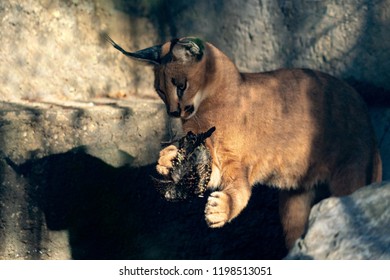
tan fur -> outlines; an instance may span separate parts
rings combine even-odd
[[[240,73],[230,59],[209,43],[205,43],[204,55],[200,61],[189,58],[182,59],[173,57],[155,67],[155,86],[160,96],[166,104],[168,112],[180,111],[184,131],[198,133],[207,131],[210,127],[215,126],[216,131],[206,144],[210,150],[213,159],[212,176],[209,187],[216,191],[210,194],[205,210],[205,220],[210,227],[220,227],[235,218],[246,206],[251,195],[252,185],[259,183],[281,189],[280,200],[280,213],[288,248],[303,233],[311,207],[318,197],[324,197],[327,193],[338,196],[346,195],[367,184],[381,180],[381,161],[376,145],[373,131],[365,105],[358,94],[349,86],[336,78],[320,72],[304,69],[284,69],[258,74]],[[174,146],[170,146],[161,151],[157,167],[158,172],[164,175],[168,174],[177,151]],[[187,83],[184,95],[179,99],[173,80]],[[162,46],[163,55],[168,55],[176,49],[168,43]],[[194,106],[194,112],[185,112],[187,106]]]

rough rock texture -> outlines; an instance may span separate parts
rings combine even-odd
[[[299,239],[286,257],[286,259],[351,259],[355,260],[380,259],[390,259],[390,210],[389,206],[390,196],[390,182],[380,184],[374,184],[363,188],[349,196],[338,198],[331,198],[324,200],[313,207],[310,214],[308,229],[303,238]]]
[[[101,38],[102,32],[109,32],[111,36],[130,49],[136,49],[152,45],[157,40],[152,24],[144,17],[130,17],[121,11],[114,8],[114,3],[110,1],[100,0],[81,1],[41,0],[14,1],[6,0],[0,2],[0,35],[2,47],[0,54],[0,100],[65,100],[88,100],[89,98],[106,96],[119,97],[132,96],[155,97],[154,90],[149,86],[153,83],[151,68],[139,65],[120,55]]]
[[[127,164],[134,166],[146,165],[156,161],[163,138],[167,132],[167,116],[165,112],[165,106],[160,102],[148,100],[117,101],[106,99],[98,99],[87,102],[72,102],[68,101],[44,103],[34,102],[20,102],[8,103],[0,102],[0,144],[2,154],[17,164],[28,159],[35,159],[54,154],[67,152],[76,149],[100,158],[112,166],[119,167]]]
[[[283,67],[307,67],[324,71],[355,83],[369,99],[385,98],[385,93],[389,91],[390,67],[389,61],[390,51],[390,0],[335,0],[319,1],[309,0],[247,1],[243,2],[233,0],[219,1],[199,0],[181,1],[113,0],[63,1],[59,0],[19,1],[4,0],[0,2],[0,34],[3,49],[0,53],[0,74],[1,80],[0,99],[12,100],[22,98],[31,100],[50,99],[71,99],[86,100],[92,96],[142,96],[153,97],[151,69],[137,64],[120,54],[101,39],[102,32],[108,32],[113,39],[128,50],[136,50],[177,37],[195,35],[212,42],[234,60],[242,71],[263,71]]]

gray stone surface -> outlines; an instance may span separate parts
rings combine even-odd
[[[390,196],[390,183],[386,182],[382,184],[376,184],[365,187],[357,191],[352,195],[339,198],[331,198],[324,200],[313,207],[310,215],[308,228],[303,238],[299,239],[286,257],[286,259],[343,259],[353,260],[390,259],[390,210],[389,206]]]
[[[80,150],[97,157],[116,167],[127,165],[135,166],[146,165],[156,161],[163,140],[167,132],[167,117],[164,105],[157,101],[134,99],[130,101],[118,101],[106,99],[98,99],[87,102],[28,102],[0,103],[0,143],[2,154],[16,163],[20,163],[30,159],[35,159],[54,154],[67,152],[71,150]]]
[[[5,100],[25,99],[32,100],[73,99],[84,100],[98,96],[132,96],[155,97],[152,87],[152,69],[131,61],[103,41],[100,35],[107,31],[113,39],[127,49],[135,50],[164,42],[174,37],[189,36],[198,36],[212,42],[234,60],[242,71],[264,71],[282,67],[306,67],[325,71],[338,77],[389,91],[390,67],[389,61],[390,51],[390,0],[371,1],[367,0],[335,0],[317,1],[313,0],[243,1],[230,0],[222,1],[199,0],[151,1],[139,0],[135,1],[113,0],[63,1],[59,0],[19,1],[3,0],[0,4],[0,35],[2,42],[0,73],[1,80],[0,99]],[[379,94],[365,91],[365,95]]]
[[[0,33],[2,48],[0,55],[0,100],[13,101],[22,99],[31,101],[76,100],[88,100],[95,97],[122,97],[131,96],[156,97],[152,86],[152,69],[132,62],[124,56],[119,54],[100,37],[103,32],[107,32],[125,47],[130,49],[146,47],[153,44],[158,40],[152,24],[144,17],[132,17],[114,7],[114,2],[102,0],[77,1],[45,0],[36,0],[19,1],[5,0],[0,2]]]

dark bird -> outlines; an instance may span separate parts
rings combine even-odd
[[[157,189],[166,200],[171,201],[175,201],[184,200],[193,197],[203,197],[204,192],[205,192],[211,176],[211,156],[205,144],[205,140],[212,135],[215,130],[214,126],[204,133],[196,134],[190,131],[187,135],[178,140],[178,153],[176,157],[172,162],[173,166],[170,172],[168,179],[155,179]]]

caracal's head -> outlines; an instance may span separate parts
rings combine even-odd
[[[205,53],[205,45],[200,39],[188,37],[173,40],[164,44],[155,46],[132,53],[128,52],[123,49],[108,37],[107,40],[116,48],[126,55],[136,59],[145,61],[154,65],[155,80],[154,86],[158,94],[165,104],[169,115],[173,117],[178,117],[187,120],[194,116],[197,112],[201,102],[204,98],[204,93],[203,91],[206,78],[206,65],[204,51]]]

